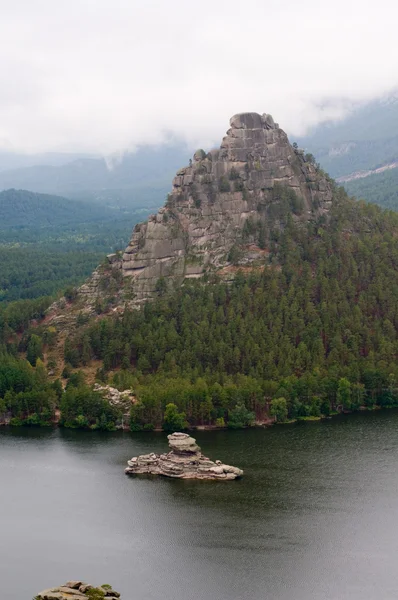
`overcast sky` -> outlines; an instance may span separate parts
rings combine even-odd
[[[349,101],[369,100],[398,85],[398,51],[397,40],[398,2],[392,0],[260,0],[0,0],[0,147],[31,152],[47,150],[87,150],[107,153],[132,147],[143,142],[158,143],[171,134],[184,138],[193,146],[209,146],[226,132],[230,115],[245,111],[270,112],[284,129],[299,135],[308,126],[337,112]]]

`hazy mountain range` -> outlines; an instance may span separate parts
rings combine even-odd
[[[195,149],[189,149],[181,142],[176,141],[172,144],[158,147],[142,146],[135,152],[126,152],[116,156],[106,157],[90,155],[59,153],[48,153],[36,155],[24,155],[0,151],[0,191],[12,188],[28,190],[39,193],[52,194],[124,208],[157,208],[163,204],[176,171],[187,164]],[[344,183],[349,192],[384,205],[398,207],[398,93],[362,106],[352,108],[344,119],[323,124],[317,127],[306,136],[295,140],[307,151],[313,153],[324,169],[340,182]],[[374,190],[384,190],[375,197]],[[377,172],[380,167],[387,171]]]
[[[347,178],[356,172],[373,170],[398,160],[398,93],[385,99],[379,100],[351,110],[345,118],[337,122],[329,122],[317,127],[308,135],[298,140],[298,143],[314,154],[324,169],[336,178]]]
[[[11,188],[30,190],[34,192],[53,194],[87,200],[94,200],[108,204],[131,207],[144,206],[158,206],[162,204],[169,189],[176,170],[187,163],[192,153],[183,144],[174,146],[148,147],[139,148],[136,152],[127,152],[117,157],[111,158],[68,155],[40,155],[33,157],[3,155],[4,160],[0,157],[0,189],[6,190]],[[5,165],[25,162],[30,164],[16,168],[4,168]]]

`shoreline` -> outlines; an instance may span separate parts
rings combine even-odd
[[[189,432],[202,431],[208,432],[217,431],[230,431],[248,429],[263,429],[277,426],[298,425],[302,423],[311,423],[331,420],[335,417],[342,416],[348,416],[356,414],[386,410],[398,409],[398,406],[391,405],[385,406],[374,405],[370,407],[362,406],[353,411],[332,411],[330,415],[310,416],[299,417],[285,421],[278,421],[271,419],[265,421],[257,422],[251,426],[236,428],[226,426],[222,427],[215,425],[201,425],[190,427],[184,430]],[[59,425],[59,421],[55,421],[47,425],[26,425],[28,424],[15,425],[11,424],[9,420],[1,420],[0,427],[12,429],[27,429],[31,428],[50,429],[64,429],[74,431],[79,431],[109,433],[123,432],[144,434],[149,433],[169,433],[169,431],[161,428],[156,428],[149,430],[132,431],[129,426],[117,427],[113,430],[108,430],[73,427],[64,427]]]

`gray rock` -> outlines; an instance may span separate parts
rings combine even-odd
[[[86,585],[84,582],[80,581],[68,581],[68,582],[64,584],[64,587],[75,589],[80,589],[81,586]],[[82,591],[81,589],[80,591]]]
[[[200,452],[200,447],[196,444],[196,440],[187,434],[177,432],[167,436],[170,449],[174,452],[178,454],[195,454]]]
[[[230,121],[230,127],[218,150],[211,150],[207,155],[203,150],[197,151],[189,165],[178,170],[165,206],[145,222],[135,226],[129,244],[122,257],[110,255],[108,267],[100,266],[78,292],[78,300],[87,314],[95,314],[95,302],[109,297],[116,298],[114,312],[122,312],[125,306],[138,307],[146,301],[157,297],[159,279],[166,283],[166,288],[181,285],[185,279],[196,278],[215,273],[226,281],[233,280],[234,271],[228,259],[231,249],[238,246],[242,254],[241,263],[247,271],[253,263],[256,270],[269,268],[269,253],[263,250],[270,244],[272,231],[284,229],[286,218],[280,216],[279,206],[284,202],[275,191],[276,186],[285,191],[292,202],[290,209],[294,222],[303,225],[322,216],[328,216],[333,196],[332,184],[313,165],[306,162],[304,155],[293,150],[285,133],[274,121],[271,115],[251,112],[234,115]],[[49,312],[53,315],[52,322],[59,328],[70,327],[69,310],[58,303],[49,308]],[[258,232],[251,233],[246,241],[242,235],[248,220],[262,227],[263,237],[260,249]],[[119,277],[124,279],[122,286]]]
[[[104,399],[108,400],[111,405],[121,410],[127,414],[131,410],[131,405],[136,402],[136,398],[132,390],[128,389],[123,391],[119,391],[119,390],[108,385],[102,385],[95,383],[93,387],[94,391],[100,393]]]
[[[142,455],[129,460],[125,473],[129,475],[138,475],[142,474],[159,475],[174,478],[186,479],[231,480],[235,479],[243,475],[243,471],[239,468],[223,464],[219,461],[214,462],[202,455],[195,439],[184,433],[175,433],[168,436],[170,452],[166,454],[157,455],[152,453],[148,455]]]
[[[44,590],[35,596],[41,600],[83,600],[88,598],[86,592],[96,587],[80,581],[68,581],[65,585]],[[102,592],[107,600],[116,600],[120,598],[120,594],[111,588],[105,587],[105,588],[98,586],[97,588]]]
[[[303,156],[296,153],[290,144],[286,135],[277,125],[270,114],[242,113],[231,117],[230,128],[222,142],[220,150],[212,151],[207,155],[202,151],[195,152],[193,164],[179,171],[173,182],[173,189],[165,206],[159,212],[157,218],[135,228],[131,241],[123,256],[122,269],[126,286],[129,279],[135,306],[157,295],[156,288],[159,278],[169,278],[178,284],[186,278],[200,278],[210,269],[224,275],[223,269],[227,266],[227,256],[233,245],[241,244],[241,234],[247,219],[264,222],[266,237],[273,230],[284,226],[272,216],[270,205],[276,202],[271,193],[276,183],[293,191],[303,208],[302,213],[293,216],[297,222],[305,222],[329,211],[332,194],[330,183],[310,165],[306,163]],[[260,257],[253,251],[243,264],[249,264]],[[263,255],[263,266],[268,265],[268,256]]]

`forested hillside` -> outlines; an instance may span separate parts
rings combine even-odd
[[[0,308],[0,399],[0,411],[15,424],[49,424],[60,409],[60,424],[69,427],[112,429],[123,421],[122,414],[86,385],[86,377],[134,392],[136,400],[131,409],[131,429],[137,431],[173,424],[178,427],[198,425],[244,427],[256,421],[318,418],[332,413],[384,406],[398,406],[398,213],[349,198],[316,163],[314,157],[290,146],[286,136],[269,115],[246,113],[234,116],[220,152],[197,151],[188,168],[182,169],[162,210],[136,229],[124,255],[104,265],[81,291],[69,287],[66,295],[44,316],[51,299],[13,302]],[[0,279],[5,300],[48,294],[69,283],[76,283],[104,247],[123,247],[123,221],[77,225],[4,229]],[[162,268],[174,253],[180,268]],[[255,142],[256,159],[246,146]],[[286,183],[280,183],[276,168],[280,169]],[[135,303],[138,293],[143,305],[138,309]],[[132,223],[126,218],[126,239]],[[143,206],[133,219],[142,218]],[[373,200],[381,202],[377,188]],[[123,260],[129,275],[123,277]]]
[[[344,183],[344,186],[350,195],[367,200],[367,201],[376,203],[382,207],[394,210],[398,210],[398,168],[384,171],[383,173],[375,174],[364,178],[358,179]]]
[[[0,193],[0,301],[11,301],[23,298],[33,298],[55,294],[69,286],[81,283],[104,258],[105,254],[124,248],[128,240],[132,225],[146,216],[149,211],[143,207],[133,211],[123,211],[119,209],[112,209],[100,204],[92,204],[49,195],[11,189]]]
[[[53,160],[53,164],[36,164],[28,167],[4,170],[0,170],[0,189],[20,188],[42,193],[62,195],[82,200],[94,201],[98,204],[126,207],[130,210],[145,206],[160,207],[167,193],[171,180],[178,168],[187,161],[188,152],[185,145],[176,143],[157,147],[140,147],[134,152],[126,152],[116,156],[106,157],[82,157],[63,164],[58,164]]]
[[[47,365],[43,362],[45,349],[48,353],[54,346],[57,330],[53,327],[44,327],[39,332],[33,329],[29,331],[29,324],[43,318],[51,300],[47,298],[32,300],[26,300],[0,305],[0,425],[8,421],[11,425],[50,426],[55,422],[57,408],[62,400],[72,403],[76,396],[76,384],[80,384],[80,411],[85,403],[85,413],[93,420],[98,422],[97,428],[109,430],[114,429],[117,421],[120,416],[117,410],[113,408],[97,394],[88,388],[83,387],[81,378],[70,379],[65,393],[59,379],[54,381],[47,373],[53,364],[47,359]]]
[[[232,287],[220,281],[209,285],[191,282],[169,296],[159,286],[159,298],[139,311],[125,312],[123,317],[97,319],[69,336],[65,344],[65,360],[73,367],[83,368],[96,358],[104,362],[98,376],[105,380],[108,372],[114,372],[112,381],[121,386],[134,385],[141,402],[133,408],[132,424],[135,429],[152,427],[161,424],[167,403],[174,402],[191,424],[239,421],[243,424],[271,409],[279,419],[316,416],[338,409],[351,410],[363,405],[391,405],[398,402],[397,332],[398,328],[398,217],[396,213],[385,213],[374,205],[349,201],[341,188],[336,194],[330,222],[321,219],[304,227],[290,222],[269,248],[270,268],[238,271]]]
[[[25,190],[10,189],[0,192],[0,230],[16,227],[28,227],[33,229],[51,226],[67,226],[100,221],[121,219],[120,211],[112,210],[104,206],[99,205],[94,208],[91,204],[48,194],[41,194]]]

